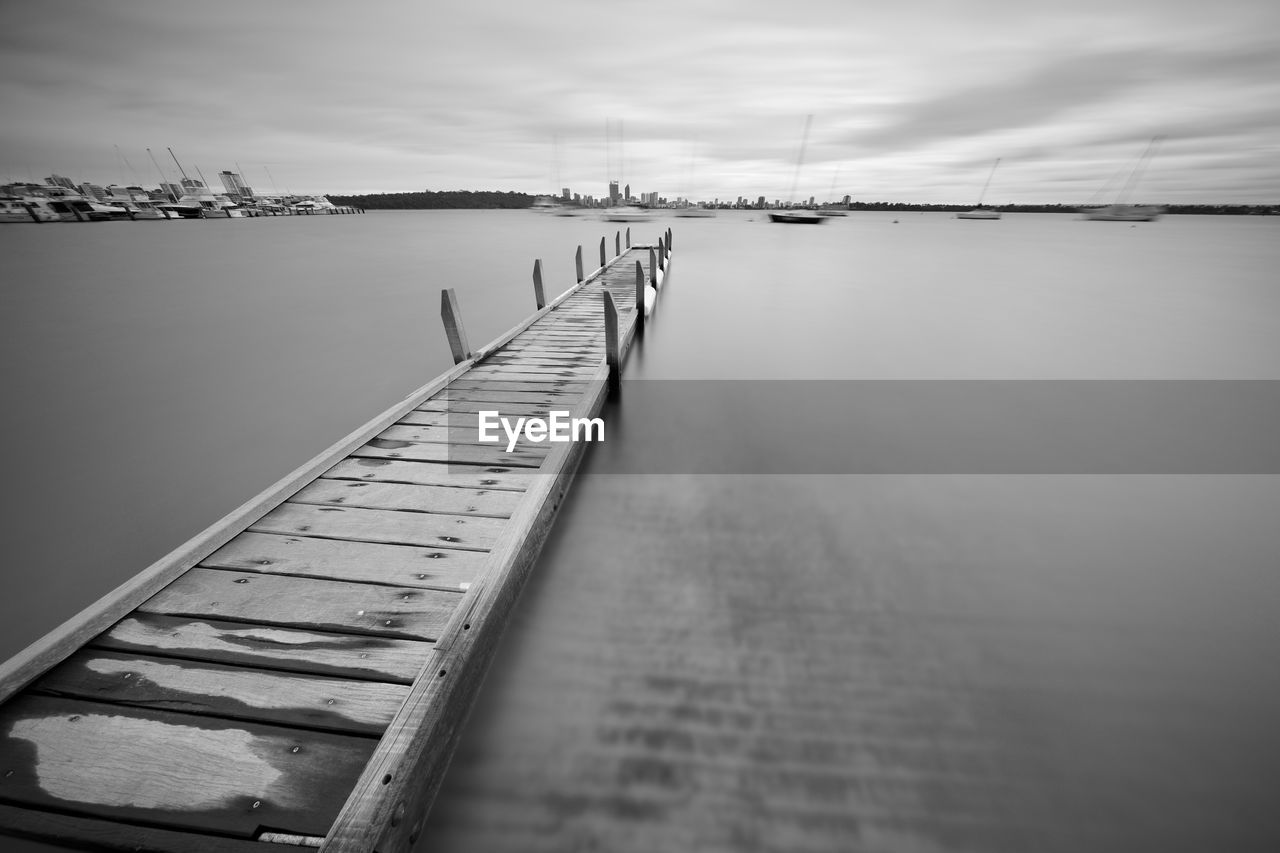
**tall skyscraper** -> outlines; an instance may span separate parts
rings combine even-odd
[[[609,191],[608,195],[610,204],[613,205],[618,203],[619,199],[619,185],[617,181],[609,181]]]

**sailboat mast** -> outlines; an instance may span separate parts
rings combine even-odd
[[[806,119],[794,177],[789,200],[790,204],[794,204],[795,195],[798,184],[798,179],[803,161],[808,136],[813,115],[809,114]]]
[[[167,147],[167,149],[182,174],[184,179],[190,180],[189,176],[185,172],[183,168],[170,147]]]
[[[1001,161],[1001,158],[997,158],[985,183],[976,206],[980,207],[993,177],[998,166]]]
[[[1148,144],[1121,191],[1118,203],[1127,203],[1129,194],[1137,184],[1141,175],[1159,143],[1163,137],[1155,136]]]
[[[178,198],[169,188],[171,185],[164,173],[150,148],[146,148],[147,152],[160,177],[162,185],[166,188],[166,194],[171,202],[177,202]]]

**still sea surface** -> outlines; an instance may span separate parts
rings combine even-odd
[[[668,417],[643,419],[636,403],[610,407],[606,446],[592,449],[520,602],[418,847],[423,851],[1195,851],[1280,850],[1280,479],[1273,471],[1120,472],[1087,466],[1070,473],[907,468],[872,474],[788,468],[788,420],[803,428],[816,416],[792,400],[768,429],[748,429],[737,397],[707,393]],[[3,435],[10,486],[3,519],[0,655],[7,658],[451,364],[439,317],[440,288],[455,287],[473,345],[490,340],[533,311],[530,270],[538,257],[551,293],[572,283],[575,246],[593,263],[600,237],[627,226],[516,211],[437,211],[245,220],[0,227]],[[966,393],[988,380],[1280,380],[1280,218],[1176,217],[1135,225],[1022,213],[989,223],[930,213],[856,213],[817,227],[771,225],[759,213],[739,212],[631,225],[637,242],[674,228],[675,262],[652,323],[627,364],[628,380],[744,382],[767,401],[776,380],[856,391],[887,380],[937,380]],[[616,446],[655,461],[686,453],[656,473],[608,464]],[[725,444],[757,461],[737,471],[696,461]]]

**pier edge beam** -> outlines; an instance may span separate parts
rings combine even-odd
[[[442,289],[441,304],[441,314],[455,365],[470,358],[471,352],[464,327],[462,323],[460,309],[454,288]]]
[[[542,278],[541,259],[535,259],[535,261],[532,274],[536,306],[537,310],[543,309],[546,303],[545,294]]]
[[[582,248],[580,244],[577,248],[575,256],[576,274],[576,279],[579,284],[584,280],[582,253]]]
[[[617,311],[611,294],[606,290],[602,292],[604,313],[606,360],[609,368],[608,389],[611,396],[621,395],[621,361],[620,356]]]

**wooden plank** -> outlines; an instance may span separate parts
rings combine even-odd
[[[139,607],[142,613],[218,619],[319,630],[425,640],[436,640],[457,604],[461,593],[201,568],[193,568]]]
[[[574,394],[579,396],[587,390],[588,382],[557,379],[533,382],[521,381],[511,382],[481,378],[469,379],[451,383],[447,397],[452,398],[462,392],[475,390],[490,392],[506,391],[531,392],[550,394]],[[500,362],[501,366],[511,366],[506,362]],[[532,360],[526,360],[531,364],[537,364]],[[489,363],[497,366],[492,359]]]
[[[203,561],[201,566],[274,574],[433,589],[464,590],[475,580],[484,563],[484,552],[446,548],[422,547],[316,538],[267,533],[245,532]],[[331,481],[380,488],[394,487],[402,484],[368,484],[355,481]]]
[[[302,535],[321,538],[431,547],[445,549],[490,550],[507,526],[503,520],[469,516],[309,505],[286,502],[267,514],[249,529],[254,532]]]
[[[446,395],[440,395],[433,399],[443,399],[447,401],[463,401],[509,403],[525,403],[542,407],[563,407],[571,404],[581,397],[583,393],[581,389],[566,389],[562,391],[551,389],[537,389],[538,382],[518,382],[495,380],[493,385],[527,385],[527,390],[485,389],[481,388],[461,389],[451,391]],[[483,380],[477,380],[477,385],[484,385]]]
[[[289,502],[438,513],[454,515],[474,515],[498,518],[509,518],[521,498],[518,494],[504,491],[404,484],[378,484],[340,479],[320,478],[302,489]],[[406,435],[426,435],[446,437],[453,433],[466,434],[474,441],[476,429],[405,426]],[[412,438],[419,441],[427,438]]]
[[[410,684],[433,646],[430,642],[265,626],[219,620],[206,620],[141,613],[134,613],[95,639],[91,645],[98,648],[172,656],[198,660],[272,668],[292,672],[309,673],[402,684]]]
[[[410,695],[380,741],[379,746],[327,836],[321,853],[367,853],[375,848],[382,853],[406,853],[417,838],[470,709],[510,613],[574,477],[586,445],[580,443],[557,444],[547,463],[554,474],[537,478],[516,516],[511,519],[512,533],[504,538],[501,549],[491,554],[489,568],[480,582],[469,590]],[[604,404],[606,373],[600,371],[591,393],[572,414],[578,417],[592,417]]]
[[[408,694],[408,686],[355,681],[101,650],[81,650],[30,686],[31,692],[148,708],[373,736],[381,735]]]
[[[401,424],[388,428],[381,437],[395,440],[431,443],[447,443],[460,445],[493,446],[495,441],[480,441],[479,416],[449,415],[446,424]],[[534,415],[527,414],[527,409],[517,412],[500,403],[494,403],[491,411],[498,411],[498,417],[506,417],[514,425],[512,418],[533,416],[546,419],[550,411],[568,412],[572,405],[554,406],[537,411]],[[497,443],[504,452],[511,440],[502,426],[494,426],[492,419],[485,433],[490,438],[497,437]],[[541,449],[545,452],[547,448],[547,441],[532,442],[521,432],[516,441],[516,447],[534,450]]]
[[[0,765],[7,769],[0,781],[0,794],[6,802],[69,811],[83,815],[252,838],[262,825],[305,835],[324,835],[374,748],[373,739],[229,720],[23,694],[0,710]]]
[[[548,451],[533,446],[506,451],[504,442],[487,445],[446,444],[421,443],[390,439],[375,438],[351,453],[352,457],[377,458],[444,463],[453,468],[470,465],[479,466],[499,465],[508,467],[529,468],[539,468]],[[473,408],[477,412],[481,410],[497,410],[497,405],[491,402],[479,403],[463,401],[454,401],[451,406]],[[548,414],[545,408],[534,412],[543,418]],[[509,410],[505,415],[511,417]]]
[[[260,841],[199,833],[183,832],[23,807],[0,804],[0,839],[12,836],[55,844],[74,845],[75,849],[86,849],[135,853],[173,853],[177,851],[198,851],[202,853],[284,853],[289,849],[276,846],[267,846]]]
[[[393,482],[517,491],[525,491],[536,474],[530,469],[505,466],[452,466],[447,464],[373,458],[350,458],[338,463],[325,473],[325,477],[385,482]],[[424,419],[457,417],[441,412],[416,414]]]

